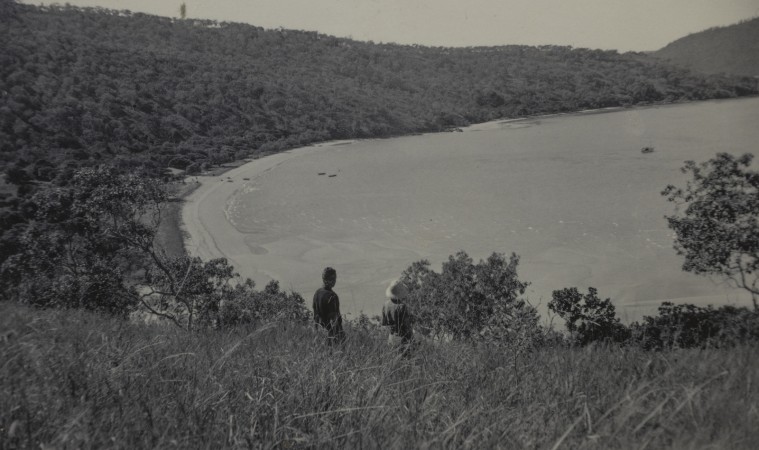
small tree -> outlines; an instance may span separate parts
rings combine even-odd
[[[494,253],[487,259],[476,264],[465,252],[459,252],[443,264],[442,272],[438,274],[430,269],[428,260],[416,262],[403,272],[401,279],[410,291],[410,302],[417,328],[421,333],[439,337],[444,336],[464,340],[506,338],[524,326],[529,315],[531,325],[537,326],[537,314],[521,297],[529,283],[519,281],[517,274],[519,258],[513,254],[508,259],[502,254]]]
[[[183,21],[186,17],[186,14],[187,10],[186,5],[184,2],[180,4],[180,10],[179,8],[180,13],[180,17]]]
[[[263,291],[254,291],[255,282],[247,278],[244,282],[237,284],[219,304],[217,325],[223,326],[281,320],[292,322],[306,322],[311,318],[310,311],[306,308],[304,298],[297,293],[293,292],[288,293],[281,290],[277,281],[270,281],[265,287]]]
[[[759,173],[748,169],[753,157],[750,153],[737,157],[720,152],[715,158],[699,165],[692,161],[687,161],[681,171],[692,176],[683,189],[670,185],[661,193],[677,205],[676,215],[666,217],[670,228],[676,232],[675,250],[686,258],[682,269],[697,274],[714,275],[723,277],[751,294],[755,310],[759,311],[759,232]]]
[[[220,258],[205,262],[198,257],[185,257],[175,258],[159,258],[148,265],[145,278],[141,281],[142,286],[140,298],[141,304],[150,312],[189,330],[199,324],[208,325],[216,323],[220,303],[231,296],[233,289],[231,282],[237,275],[226,259]]]
[[[548,304],[549,310],[556,313],[565,321],[567,329],[581,346],[596,341],[609,340],[622,343],[627,337],[627,331],[616,316],[614,307],[609,298],[602,300],[598,297],[596,288],[589,287],[588,294],[581,294],[576,287],[553,291],[552,299]]]
[[[220,306],[226,301],[231,304],[240,299],[254,300],[254,304],[243,302],[245,310],[253,310],[257,319],[270,319],[283,312],[290,318],[302,313],[304,300],[296,294],[283,294],[276,283],[270,283],[262,293],[253,292],[253,282],[247,281],[237,282],[237,276],[225,258],[204,262],[198,258],[169,256],[155,240],[162,211],[168,198],[164,184],[158,180],[119,173],[113,168],[103,168],[78,170],[69,186],[42,190],[34,195],[28,207],[33,220],[14,234],[18,245],[3,245],[16,252],[0,264],[0,286],[8,298],[42,307],[83,308],[125,316],[140,307],[189,331],[198,325],[220,324]],[[224,320],[231,321],[228,313]]]
[[[151,248],[160,217],[160,206],[168,198],[160,181],[128,175],[120,175],[113,168],[82,169],[73,178],[70,186],[44,189],[34,195],[27,206],[31,220],[18,234],[18,252],[5,259],[0,267],[3,291],[10,297],[26,303],[48,307],[79,307],[127,315],[138,303],[137,289],[131,278],[136,267],[143,267],[146,255],[143,249]]]

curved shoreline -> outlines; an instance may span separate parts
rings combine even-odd
[[[349,144],[360,139],[350,139],[322,142],[261,157],[219,174],[192,176],[200,185],[184,197],[179,226],[184,237],[185,247],[188,254],[206,259],[225,257],[233,262],[231,247],[240,248],[226,244],[219,246],[209,229],[214,229],[214,235],[223,234],[228,235],[230,231],[239,232],[227,219],[225,207],[229,199],[240,186],[225,181],[229,178],[236,178],[240,177],[252,179],[286,161],[297,156],[320,149]],[[556,117],[575,116],[610,113],[632,109],[640,109],[663,106],[679,105],[679,102],[660,105],[643,105],[630,108],[624,107],[601,108],[564,113],[555,113],[509,119],[504,118],[462,127],[461,131],[472,132],[496,129],[516,123]],[[212,201],[208,207],[201,206],[210,196]],[[420,133],[425,134],[448,133],[444,131],[433,133]],[[407,137],[404,135],[393,138]],[[208,217],[211,212],[214,217]]]
[[[231,223],[227,214],[227,206],[230,200],[242,186],[234,181],[244,178],[252,181],[260,175],[284,162],[303,154],[354,141],[347,141],[333,141],[285,151],[256,159],[218,175],[195,176],[199,186],[185,197],[182,209],[180,228],[185,238],[185,248],[188,254],[206,260],[224,257],[237,269],[241,266],[240,256],[266,253],[262,246],[260,252],[251,251],[244,235]],[[275,277],[263,268],[255,267],[252,278],[259,286],[264,282]]]
[[[226,258],[238,272],[240,267],[246,267],[245,276],[254,280],[260,289],[267,281],[280,279],[277,273],[263,267],[244,265],[242,259],[250,260],[268,251],[262,246],[254,246],[258,251],[254,250],[246,241],[246,235],[238,230],[229,220],[227,208],[230,200],[242,186],[234,181],[241,179],[252,181],[260,175],[293,158],[311,152],[356,142],[360,139],[345,140],[327,141],[264,156],[220,173],[187,177],[197,181],[198,186],[183,197],[178,231],[184,238],[185,252],[191,256],[197,256],[204,260],[219,258]],[[596,111],[604,113],[624,110],[624,108],[614,108],[614,110],[605,109],[581,111],[563,114],[551,114],[512,119],[502,119],[470,125],[460,130],[466,132],[474,132],[496,129],[516,123],[532,121],[550,117],[585,114]],[[433,133],[420,133],[420,135],[443,133],[449,133],[444,131]],[[398,136],[394,138],[402,138],[408,136]]]
[[[189,255],[200,257],[205,260],[226,257],[237,271],[254,280],[259,288],[272,279],[287,282],[282,288],[306,294],[317,286],[321,269],[316,254],[339,254],[339,246],[352,246],[359,243],[348,241],[340,243],[337,247],[329,242],[316,241],[305,236],[292,236],[288,243],[253,242],[256,238],[255,234],[244,233],[237,229],[228,216],[230,203],[240,190],[266,172],[296,157],[313,152],[332,148],[338,145],[352,143],[358,140],[325,142],[269,155],[246,163],[220,175],[198,176],[199,187],[185,198],[181,216],[185,239],[185,247]],[[462,131],[470,132],[510,128],[520,123],[529,124],[556,117],[580,116],[654,108],[662,106],[681,106],[681,104],[649,105],[640,107],[591,110],[562,114],[551,114],[515,119],[501,119],[466,127]],[[348,279],[358,283],[363,281],[348,276],[340,295],[350,302],[354,301]],[[293,282],[287,275],[291,270],[308,274]],[[366,299],[373,303],[375,299]]]

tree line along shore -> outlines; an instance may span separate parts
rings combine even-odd
[[[3,0],[1,18],[7,44],[2,48],[0,131],[3,171],[11,170],[15,181],[64,183],[77,167],[109,162],[123,169],[161,176],[168,167],[195,173],[226,162],[327,140],[391,136],[448,129],[499,119],[600,108],[754,95],[758,92],[755,78],[698,74],[642,54],[553,46],[513,46],[466,48],[434,48],[360,42],[308,32],[264,29],[244,24],[172,19],[121,11],[61,6],[40,7]]]

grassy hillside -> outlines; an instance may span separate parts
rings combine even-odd
[[[658,58],[672,62],[702,73],[713,74],[723,73],[744,75],[759,76],[759,17],[730,26],[714,28],[686,36],[673,42],[652,54]]]
[[[232,447],[255,448],[550,448],[561,443],[563,448],[753,448],[759,440],[759,351],[755,346],[724,350],[646,352],[636,349],[592,347],[582,349],[550,348],[521,352],[511,348],[475,348],[459,344],[422,345],[410,358],[399,357],[385,349],[384,333],[349,326],[347,345],[338,351],[323,345],[324,336],[296,325],[243,328],[189,334],[159,325],[141,325],[76,311],[40,311],[0,302],[0,405],[0,448],[221,448]]]

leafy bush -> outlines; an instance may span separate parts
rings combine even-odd
[[[643,322],[631,324],[632,341],[646,349],[724,347],[759,341],[759,314],[744,308],[725,306],[715,309],[710,305],[706,307],[700,307],[690,304],[676,305],[666,301],[659,308],[657,317],[644,317]]]
[[[254,291],[255,283],[249,279],[235,286],[219,304],[218,317],[218,326],[223,327],[245,324],[282,320],[293,322],[307,322],[310,316],[303,297],[297,293],[293,292],[288,293],[280,290],[279,283],[275,280],[270,281],[262,291]]]
[[[598,297],[596,288],[590,287],[587,294],[581,294],[575,287],[554,291],[553,298],[548,304],[549,310],[559,315],[565,322],[572,343],[582,346],[601,341],[619,343],[632,346],[637,346],[647,350],[681,348],[729,347],[759,341],[759,314],[750,310],[727,305],[716,309],[712,306],[700,307],[690,304],[674,304],[666,301],[659,307],[657,316],[644,316],[642,323],[635,322],[628,327],[622,324],[616,316],[614,306],[609,299],[602,300]]]
[[[574,341],[580,345],[586,345],[592,342],[601,341],[624,342],[629,336],[629,332],[620,322],[615,313],[615,308],[609,298],[602,300],[598,297],[596,288],[589,287],[587,294],[581,294],[576,287],[553,291],[552,299],[548,304],[549,310],[559,315],[566,322],[566,327]]]
[[[243,324],[257,324],[263,322],[283,320],[298,322],[302,322],[308,319],[308,311],[303,298],[298,293],[287,293],[280,290],[278,282],[274,280],[268,283],[263,291],[256,291],[254,282],[249,279],[241,280],[224,257],[205,262],[196,257],[181,257],[164,262],[153,264],[149,269],[142,289],[145,293],[141,297],[142,305],[150,312],[188,330],[201,326],[206,327],[226,327]]]
[[[196,325],[210,325],[215,322],[220,302],[226,298],[232,290],[231,282],[236,275],[226,259],[220,258],[205,262],[196,257],[179,257],[153,260],[148,267],[142,284],[144,293],[140,297],[142,305],[152,313],[189,329]]]
[[[414,263],[402,273],[401,280],[410,290],[409,302],[415,317],[415,327],[420,333],[438,338],[446,337],[454,339],[499,342],[516,339],[529,339],[538,333],[538,313],[521,297],[529,283],[520,281],[517,275],[518,257],[514,253],[508,259],[502,254],[494,253],[487,259],[476,263],[462,250],[443,264],[441,274],[429,269],[430,263],[425,260]]]

